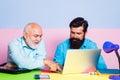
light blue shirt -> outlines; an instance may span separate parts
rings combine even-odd
[[[43,59],[46,57],[46,53],[45,44],[43,40],[39,41],[41,42],[39,43],[37,48],[35,49],[33,49],[29,47],[26,45],[23,37],[16,39],[13,41],[9,43],[8,48],[8,61],[13,62],[17,64],[19,68],[34,69],[38,68],[40,69],[44,67]]]
[[[60,43],[57,47],[54,57],[54,61],[58,63],[62,66],[64,66],[64,64],[66,56],[67,50],[70,49],[69,39],[66,40]],[[96,43],[86,38],[85,39],[85,40],[83,44],[80,48],[81,49],[94,49],[98,48]],[[101,55],[98,62],[97,68],[100,69],[107,69],[107,67],[103,59],[102,55]]]

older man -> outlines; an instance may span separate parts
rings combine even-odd
[[[23,32],[23,36],[17,39],[16,39],[9,43],[8,48],[8,62],[11,62],[9,63],[5,66],[9,66],[7,67],[11,66],[12,63],[15,63],[19,68],[34,69],[41,69],[45,66],[48,66],[49,67],[51,71],[55,71],[57,70],[61,71],[61,70],[60,66],[52,61],[51,61],[47,59],[46,58],[46,51],[44,41],[42,38],[43,35],[41,26],[39,24],[35,23],[30,23],[26,25]]]

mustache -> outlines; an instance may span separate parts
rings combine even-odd
[[[70,48],[73,49],[79,49],[82,45],[84,41],[84,40],[85,39],[81,40],[77,38],[70,38]]]
[[[80,39],[76,38],[71,38],[70,41],[82,41]]]

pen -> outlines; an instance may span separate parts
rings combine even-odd
[[[35,77],[33,78],[38,79],[48,79],[49,80],[50,78],[50,76],[46,74],[39,74],[41,75],[37,74],[33,76]]]

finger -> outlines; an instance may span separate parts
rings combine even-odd
[[[62,66],[61,68],[58,64],[57,66],[57,70],[60,72],[62,72]]]
[[[56,71],[57,69],[58,68],[54,65],[53,64],[50,68],[51,71]]]

